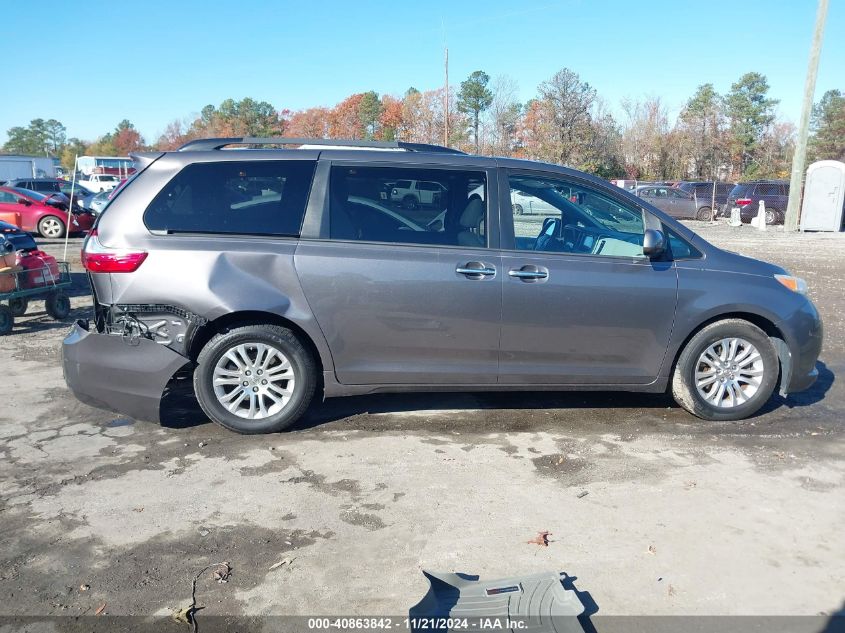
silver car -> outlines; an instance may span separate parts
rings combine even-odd
[[[815,381],[823,328],[803,282],[776,266],[720,250],[644,200],[595,177],[563,167],[527,161],[473,156],[436,146],[369,142],[312,141],[297,149],[293,139],[194,140],[179,151],[138,155],[136,176],[113,197],[83,246],[83,259],[94,291],[94,319],[77,323],[62,345],[65,379],[80,400],[152,421],[163,413],[162,394],[179,377],[191,374],[198,403],[210,419],[241,434],[278,431],[294,424],[316,398],[395,391],[572,390],[671,391],[681,407],[706,420],[735,420],[755,414],[778,387],[783,394],[805,389]],[[386,208],[384,193],[404,181],[436,183],[441,199],[434,208]],[[513,194],[537,198],[537,213],[514,216]],[[264,144],[287,145],[291,149],[259,149]],[[223,151],[223,147],[248,145],[259,148]]]

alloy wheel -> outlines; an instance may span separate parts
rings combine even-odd
[[[233,414],[250,420],[262,420],[278,413],[288,404],[294,392],[296,377],[289,359],[276,347],[263,343],[244,343],[232,347],[223,353],[215,365],[212,378],[214,393],[220,405]]]
[[[745,404],[756,394],[762,383],[765,370],[761,354],[753,344],[743,338],[734,337],[722,339],[710,345],[700,354],[695,368],[694,379],[698,394],[710,405],[722,408],[732,408]]]

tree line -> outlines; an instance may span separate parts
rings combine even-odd
[[[729,180],[769,177],[788,177],[794,144],[795,125],[776,116],[777,100],[770,97],[766,76],[755,72],[745,73],[722,95],[709,82],[698,87],[673,119],[663,98],[624,99],[616,116],[593,87],[571,69],[563,68],[538,86],[534,98],[520,104],[516,80],[506,76],[492,77],[478,69],[446,94],[443,88],[421,91],[411,86],[401,97],[369,91],[351,95],[332,107],[313,107],[300,110],[278,109],[267,101],[227,99],[217,106],[207,105],[197,115],[171,121],[156,142],[148,144],[128,119],[91,143],[67,135],[65,127],[56,119],[33,119],[28,127],[12,127],[3,148],[6,152],[58,156],[66,169],[72,167],[74,155],[123,155],[140,150],[172,150],[197,137],[270,136],[387,140],[442,144],[448,129],[448,145],[479,154],[526,158],[570,166],[600,176],[652,180],[689,178]],[[845,159],[845,97],[840,90],[829,90],[814,107],[809,159]]]

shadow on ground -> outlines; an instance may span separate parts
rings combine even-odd
[[[375,423],[370,418],[366,423],[352,422],[356,426],[370,431],[376,428],[431,429],[432,422],[424,415],[428,412],[434,417],[443,413],[472,412],[480,411],[493,415],[498,411],[508,414],[518,411],[525,412],[524,416],[502,415],[498,426],[504,426],[506,430],[519,430],[541,426],[550,422],[548,412],[559,410],[569,411],[590,410],[604,411],[608,422],[626,422],[635,417],[647,416],[657,422],[672,415],[672,422],[693,423],[697,420],[679,408],[670,395],[617,392],[494,392],[444,393],[402,393],[365,395],[314,401],[305,415],[289,430],[303,431],[362,416],[385,415],[384,423]],[[161,403],[161,424],[170,428],[187,428],[209,423],[193,393],[191,372],[187,370],[177,374],[169,384]],[[834,383],[834,375],[823,362],[818,362],[819,379],[809,390],[786,397],[775,395],[752,420],[770,413],[808,406],[821,402]],[[390,414],[400,416],[411,412],[421,414],[404,419],[400,425]],[[443,417],[444,424],[454,423],[454,416]]]

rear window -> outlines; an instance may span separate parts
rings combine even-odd
[[[239,161],[233,162],[195,163],[184,168],[159,193],[145,212],[144,219],[147,229],[171,233],[206,233],[264,235],[295,237],[299,235],[315,165],[315,161]]]
[[[752,184],[738,184],[731,190],[730,195],[731,198],[739,198],[746,197],[750,194],[753,189],[754,185]]]

